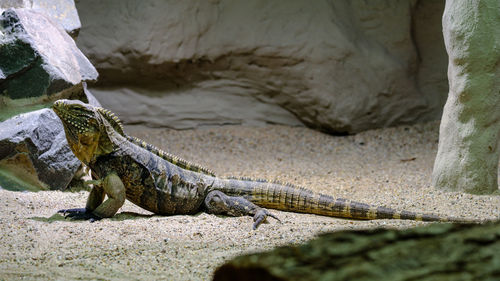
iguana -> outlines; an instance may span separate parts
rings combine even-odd
[[[471,220],[396,210],[380,206],[375,206],[322,194],[316,193],[304,188],[275,181],[245,178],[218,178],[212,171],[178,158],[138,139],[125,134],[120,120],[110,111],[74,100],[58,100],[53,105],[53,109],[62,121],[69,146],[78,159],[90,168],[95,181],[88,198],[85,208],[59,210],[67,217],[75,219],[96,220],[114,216],[126,199],[147,210],[160,215],[193,214],[204,210],[209,213],[236,216],[253,215],[253,230],[269,217],[280,220],[265,208],[287,211],[365,220],[378,219],[401,219],[423,221],[457,222],[461,223],[476,222]]]

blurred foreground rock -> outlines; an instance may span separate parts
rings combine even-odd
[[[37,111],[21,114],[0,123],[0,187],[9,190],[61,190],[66,189],[81,165],[80,161],[74,156],[67,143],[63,125],[55,113],[50,109],[42,109]],[[83,96],[82,101],[96,106],[100,106],[96,99],[84,88],[80,87]]]
[[[50,106],[53,101],[62,98],[71,98],[81,93],[82,82],[96,80],[98,75],[96,70],[88,60],[80,51],[73,40],[60,25],[38,10],[30,9],[6,9],[0,17],[0,121],[20,113]]]
[[[126,122],[143,123],[149,126],[163,126],[175,128],[190,128],[204,125],[272,123],[307,126],[331,133],[353,133],[373,128],[438,119],[447,94],[446,64],[447,58],[442,40],[441,19],[444,2],[431,0],[409,1],[375,1],[353,0],[319,1],[242,1],[184,1],[87,0],[76,3],[83,24],[77,43],[100,72],[99,88],[91,88],[104,106],[114,111]]]
[[[250,280],[283,280],[388,280],[498,280],[500,276],[500,223],[481,225],[464,225],[436,224],[426,227],[419,227],[401,231],[384,229],[361,231],[348,231],[325,234],[304,245],[283,247],[265,253],[248,255],[235,258],[217,269],[214,276],[214,281],[237,280],[243,281]]]

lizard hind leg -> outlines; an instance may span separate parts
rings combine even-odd
[[[206,209],[208,213],[235,216],[252,216],[254,221],[253,226],[253,230],[257,229],[259,225],[265,221],[268,216],[280,221],[276,216],[271,213],[266,209],[260,207],[242,197],[233,196],[229,196],[220,191],[216,190],[208,193],[205,199],[204,204]]]

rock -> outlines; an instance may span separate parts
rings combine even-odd
[[[53,21],[59,23],[65,30],[68,34],[74,38],[76,38],[81,27],[81,25],[75,5],[73,0],[2,0],[0,3],[0,15],[5,10],[9,8],[30,8],[49,16]]]
[[[36,10],[43,13],[48,16],[55,21],[57,21],[74,40],[78,35],[81,25],[75,5],[74,0],[34,0],[33,3],[32,9]]]
[[[87,84],[86,82],[82,82],[82,88],[81,92],[76,92],[78,93],[74,96],[70,96],[71,99],[77,99],[82,101],[85,103],[87,103],[97,107],[102,107],[101,103],[97,100],[95,96],[88,90]]]
[[[66,189],[78,171],[81,163],[74,155],[68,145],[62,123],[55,113],[49,109],[43,109],[36,111],[19,115],[0,123],[0,187],[11,190],[61,190]],[[85,93],[77,96],[85,96],[81,101],[97,106],[101,106],[83,84],[80,89]]]
[[[467,280],[497,280],[500,273],[500,223],[479,225],[463,225],[437,224],[400,231],[383,229],[354,231],[347,231],[325,234],[303,245],[281,247],[269,252],[246,255],[234,258],[216,270],[213,281],[238,280],[326,280]]]
[[[50,106],[53,101],[62,98],[67,98],[81,92],[81,82],[95,80],[98,75],[96,70],[76,46],[73,40],[60,26],[44,15],[33,10],[25,9],[7,9],[0,17],[0,108],[1,112],[0,121],[19,113]]]
[[[417,86],[420,92],[424,95],[428,105],[428,111],[423,118],[427,120],[436,120],[441,116],[444,104],[445,104],[448,90],[448,80],[447,75],[448,57],[445,49],[441,24],[445,1],[443,0],[438,1],[434,0],[418,0],[412,18],[413,24],[412,29],[413,34],[412,38],[416,46],[418,65],[418,71],[416,75]]]
[[[438,25],[443,6],[441,1],[368,1],[265,1],[146,1],[107,1],[87,0],[76,3],[83,26],[77,43],[102,74],[99,83],[93,91],[104,106],[116,112],[125,122],[144,123],[150,126],[163,126],[175,128],[190,128],[203,125],[276,123],[291,125],[305,125],[332,133],[355,133],[367,129],[437,119],[446,96],[446,55],[439,42],[442,27]]]
[[[42,109],[37,111],[19,115],[0,123],[0,174],[4,176],[0,178],[0,187],[11,190],[45,190],[49,189],[56,190],[64,190],[82,163],[71,152],[66,140],[63,125],[55,113],[49,109]],[[18,179],[9,184],[4,178],[8,176]]]
[[[20,8],[31,7],[32,5],[32,1],[30,0],[4,0],[0,2],[0,13],[3,13],[4,10],[11,8]]]
[[[446,7],[443,19],[443,30],[447,50],[449,57],[449,67],[448,72],[450,89],[444,110],[440,129],[438,150],[433,173],[433,183],[436,188],[482,194],[492,193],[498,190],[498,174],[500,130],[500,38],[499,34],[500,26],[500,2],[496,0],[489,0],[467,1],[457,0],[455,1],[446,1]]]

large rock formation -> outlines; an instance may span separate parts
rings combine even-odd
[[[234,1],[230,0],[212,1],[107,1],[87,0],[76,3],[83,26],[77,43],[94,64],[101,74],[99,85],[92,90],[103,104],[119,114],[125,122],[180,128],[214,124],[250,124],[270,122],[293,125],[304,124],[324,131],[336,133],[353,133],[368,129],[437,118],[446,95],[446,62],[439,24],[444,2],[431,0],[385,1],[337,0],[333,1]]]
[[[500,0],[484,0],[470,1],[454,0],[446,2],[446,7],[443,19],[443,30],[447,50],[449,57],[449,65],[448,72],[450,89],[441,123],[439,145],[433,173],[433,180],[435,187],[475,193],[490,193],[498,190],[498,174],[500,130]]]
[[[47,16],[36,10],[28,9],[9,9],[4,11],[0,17],[0,108],[1,112],[0,121],[4,120],[16,114],[48,106],[55,100],[61,98],[69,98],[81,93],[82,81],[95,80],[98,76],[97,71],[77,47],[73,40],[58,23],[54,22]]]
[[[395,230],[386,230],[348,231],[326,234],[303,245],[282,247],[269,252],[248,255],[235,258],[217,269],[213,281],[238,280],[242,281],[251,280],[302,280],[339,280],[430,280],[498,280],[500,273],[500,223],[481,225],[460,225],[438,224],[401,231]]]

